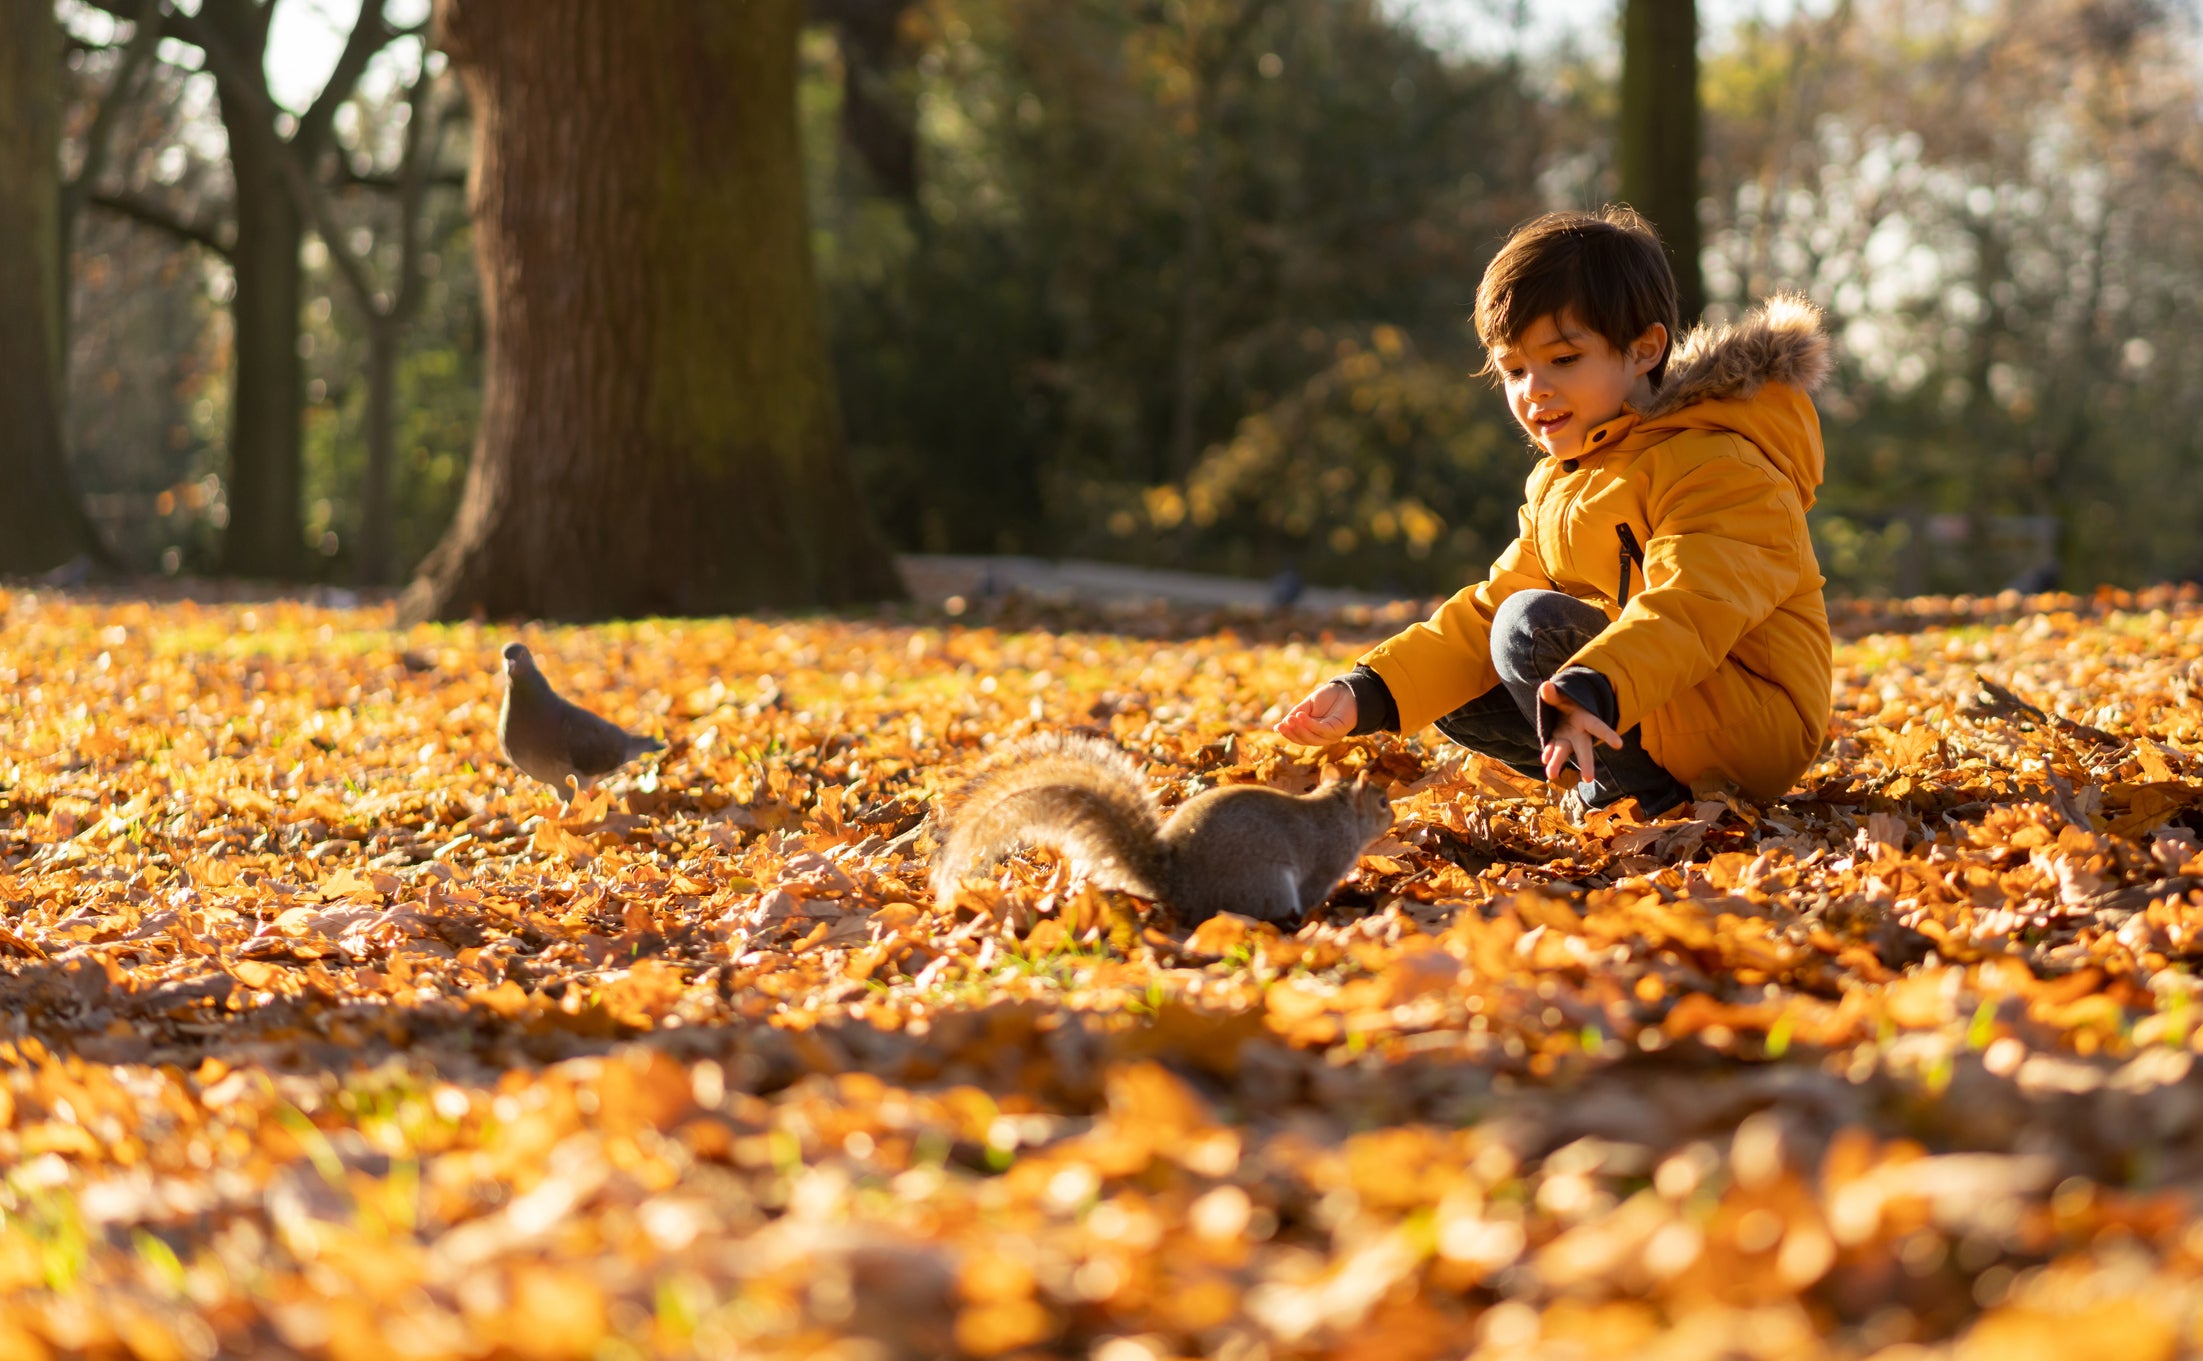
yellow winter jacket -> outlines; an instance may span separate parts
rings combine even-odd
[[[1528,479],[1518,538],[1494,563],[1489,579],[1460,591],[1428,618],[1379,645],[1360,659],[1384,680],[1399,711],[1399,731],[1410,734],[1499,683],[1490,659],[1491,620],[1500,603],[1521,589],[1555,589],[1602,607],[1613,623],[1570,660],[1600,672],[1614,686],[1621,732],[1641,724],[1648,754],[1681,780],[1703,787],[1725,778],[1756,798],[1784,794],[1818,754],[1831,711],[1831,642],[1819,571],[1804,519],[1825,470],[1819,423],[1809,396],[1833,362],[1818,310],[1802,298],[1776,296],[1729,328],[1697,328],[1678,344],[1653,401],[1592,431],[1578,459],[1542,458]]]

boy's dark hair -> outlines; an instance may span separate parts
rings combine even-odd
[[[1677,286],[1656,230],[1639,214],[1627,206],[1609,205],[1597,213],[1566,211],[1548,213],[1515,229],[1484,273],[1477,293],[1474,324],[1488,355],[1483,374],[1497,373],[1493,352],[1520,339],[1540,317],[1570,311],[1575,321],[1622,351],[1656,322],[1666,326],[1669,344],[1648,376],[1658,386],[1678,335]]]

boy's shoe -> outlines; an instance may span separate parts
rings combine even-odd
[[[1686,807],[1690,800],[1690,790],[1678,783],[1664,795],[1638,795],[1640,819],[1649,821],[1670,815],[1680,808]],[[1597,806],[1589,803],[1581,792],[1584,785],[1578,783],[1562,793],[1554,805],[1575,826],[1583,826],[1589,813]],[[1625,794],[1610,802],[1617,802],[1632,796]]]

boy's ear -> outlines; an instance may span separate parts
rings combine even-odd
[[[1662,322],[1654,322],[1638,337],[1629,346],[1629,358],[1635,374],[1642,375],[1650,372],[1665,354],[1669,341],[1668,328]]]

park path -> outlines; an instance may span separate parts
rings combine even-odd
[[[1380,593],[1321,587],[1294,587],[1282,579],[1262,580],[1077,559],[1054,560],[1025,556],[989,555],[900,555],[897,564],[914,599],[935,606],[955,596],[972,603],[1015,591],[1044,603],[1108,606],[1160,602],[1180,606],[1265,608],[1285,604],[1316,612],[1330,612],[1358,607],[1377,608],[1393,603],[1397,597]]]

